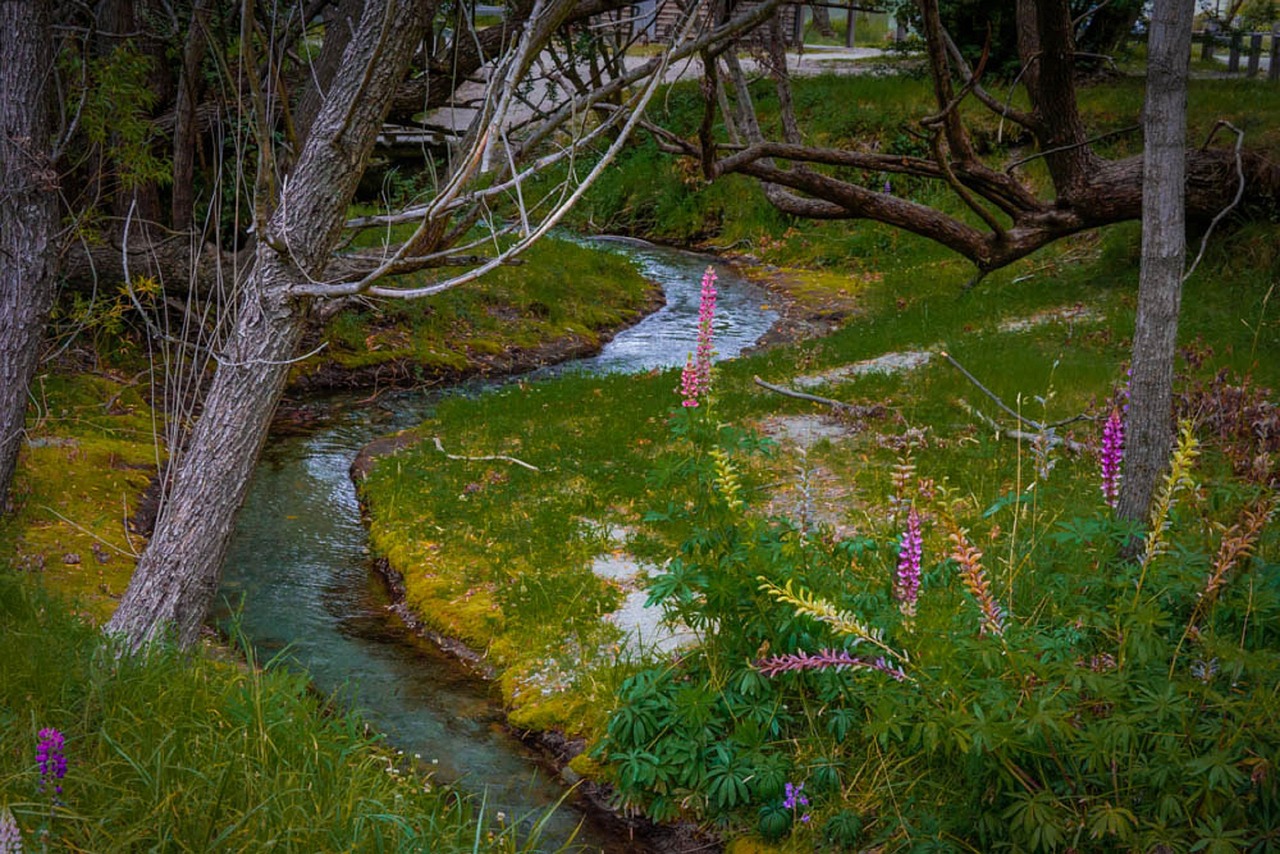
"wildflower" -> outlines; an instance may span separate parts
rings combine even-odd
[[[892,194],[892,185],[890,179],[886,179],[883,186],[883,194]]]
[[[794,812],[809,806],[809,800],[803,793],[804,783],[794,784],[787,782],[784,788],[785,796],[783,802],[783,807]],[[800,817],[801,823],[806,823],[810,820],[810,816],[806,811]]]
[[[908,513],[907,530],[902,533],[900,542],[897,574],[894,592],[903,615],[908,618],[914,617],[915,613],[920,585],[922,553],[922,540],[919,514],[913,506]]]
[[[843,669],[847,668],[872,670],[884,673],[899,682],[907,680],[906,672],[900,667],[890,664],[884,656],[871,659],[856,657],[844,650],[824,649],[812,655],[801,652],[790,655],[778,655],[756,662],[756,667],[763,675],[771,677],[786,672],[797,672],[808,670]]]
[[[684,399],[683,406],[692,408],[699,406],[699,396],[708,393],[711,383],[711,368],[713,353],[713,327],[717,292],[715,285],[717,278],[713,267],[708,267],[703,277],[701,287],[696,352],[690,356],[682,372],[680,392]]]
[[[23,854],[21,832],[12,813],[7,806],[0,809],[0,854]]]
[[[1121,469],[1124,453],[1125,434],[1124,422],[1119,409],[1113,408],[1104,426],[1101,451],[1101,489],[1105,500],[1109,507],[1115,508],[1118,504]]]
[[[37,758],[40,776],[39,787],[41,792],[45,791],[48,781],[53,780],[55,798],[63,793],[60,782],[65,776],[67,769],[67,763],[63,750],[65,740],[63,734],[55,728],[45,728],[38,731]]]
[[[728,508],[734,511],[740,510],[744,505],[741,495],[741,483],[732,461],[727,451],[720,447],[714,447],[710,453],[714,461],[716,476],[716,487],[723,497]]]
[[[984,635],[989,633],[1002,637],[1005,627],[1005,615],[991,591],[989,581],[981,564],[982,551],[973,546],[967,539],[966,532],[955,526],[948,536],[953,545],[952,557],[959,564],[962,581],[967,589],[977,602],[982,616],[980,632]]]
[[[692,354],[690,354],[682,371],[680,393],[684,399],[682,405],[687,408],[698,407],[699,382],[697,370],[693,360]]]

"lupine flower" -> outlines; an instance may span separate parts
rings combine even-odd
[[[2,807],[0,811],[0,854],[23,854],[21,832],[14,817],[8,807]]]
[[[700,395],[704,395],[710,390],[713,349],[714,320],[717,292],[715,285],[717,278],[713,268],[709,266],[703,276],[700,299],[697,341],[695,353],[687,360],[681,379],[681,393],[684,407],[698,407]]]
[[[908,618],[915,616],[920,584],[922,552],[922,540],[919,514],[913,506],[908,513],[907,530],[902,533],[900,541],[898,566],[894,592],[903,615]]]
[[[905,671],[900,667],[892,665],[883,657],[871,659],[854,656],[846,651],[828,648],[813,654],[807,654],[802,651],[792,655],[776,655],[756,662],[755,667],[765,676],[773,677],[785,672],[797,672],[809,670],[843,669],[847,668],[872,670],[885,673],[897,681],[905,681],[907,677]]]
[[[948,536],[953,545],[952,556],[959,564],[961,577],[966,588],[977,602],[982,616],[980,633],[984,635],[989,633],[1002,637],[1005,626],[1005,615],[991,591],[989,582],[981,562],[982,552],[968,541],[964,530],[954,527]]]
[[[699,381],[697,370],[691,353],[682,371],[680,393],[683,398],[682,406],[691,408],[698,406]]]
[[[803,793],[804,783],[794,784],[787,782],[784,787],[785,795],[783,802],[783,807],[794,812],[809,806],[809,800]],[[806,823],[810,820],[810,816],[806,811],[800,817],[801,823]]]
[[[890,180],[886,179],[883,186],[883,194],[892,194],[892,185]]]
[[[1104,426],[1101,451],[1101,488],[1105,501],[1112,509],[1118,504],[1122,462],[1124,454],[1125,434],[1124,422],[1119,409],[1113,408]]]
[[[60,796],[62,792],[61,780],[66,776],[67,763],[63,750],[65,740],[63,734],[55,728],[45,728],[38,731],[37,760],[40,774],[39,791],[44,792],[48,783],[52,779],[55,796]]]

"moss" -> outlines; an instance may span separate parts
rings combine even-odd
[[[21,450],[12,491],[15,513],[0,518],[0,550],[16,570],[38,575],[49,590],[74,603],[86,615],[99,622],[109,616],[128,582],[146,539],[130,532],[130,520],[159,460],[151,411],[137,386],[107,375],[79,374],[40,376],[34,386],[40,405],[28,418],[28,441]]]

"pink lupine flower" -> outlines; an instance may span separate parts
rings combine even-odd
[[[684,407],[698,407],[700,395],[704,395],[710,390],[713,350],[713,327],[717,292],[715,285],[717,278],[713,267],[708,267],[702,280],[696,350],[687,362],[681,376],[681,393]]]
[[[922,540],[919,514],[913,506],[908,513],[907,528],[901,535],[897,573],[894,592],[904,617],[910,618],[915,615],[920,585],[922,553]]]
[[[892,665],[883,657],[871,660],[854,656],[846,651],[828,648],[811,655],[801,652],[791,655],[777,655],[757,662],[756,667],[763,675],[772,677],[785,672],[796,672],[806,670],[842,669],[847,668],[875,670],[887,674],[897,681],[904,681],[907,677],[902,668]]]
[[[1101,450],[1101,490],[1107,505],[1114,509],[1118,504],[1125,440],[1124,420],[1119,409],[1113,408],[1104,426]]]

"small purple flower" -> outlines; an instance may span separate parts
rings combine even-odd
[[[920,585],[922,553],[922,539],[919,514],[913,506],[908,513],[907,530],[901,534],[895,593],[904,616],[910,618],[915,615]]]
[[[1108,507],[1115,508],[1118,504],[1121,473],[1125,447],[1125,433],[1124,422],[1119,408],[1113,408],[1104,426],[1101,451],[1101,490]]]
[[[0,809],[0,854],[22,854],[23,849],[22,844],[21,832],[12,813],[6,806]]]
[[[63,751],[65,740],[63,734],[55,728],[47,728],[39,730],[36,755],[40,773],[39,790],[44,793],[50,780],[54,781],[53,785],[55,797],[62,794],[61,780],[65,777],[67,769],[67,761]]]
[[[883,186],[883,194],[892,194],[892,185],[890,180],[886,179]]]
[[[787,781],[784,788],[785,796],[783,802],[783,807],[794,812],[809,806],[809,800],[803,793],[804,783],[793,784]],[[804,811],[799,820],[803,823],[807,823],[810,819],[810,815]]]

